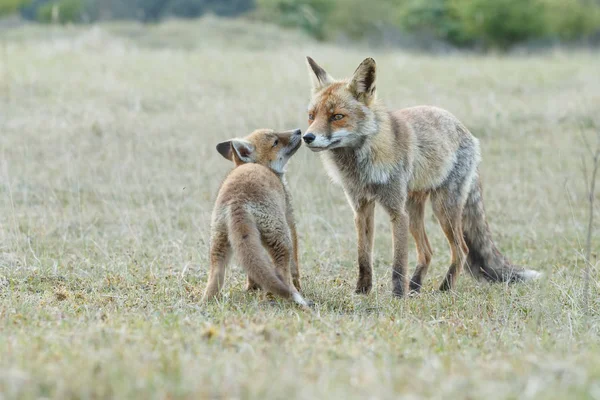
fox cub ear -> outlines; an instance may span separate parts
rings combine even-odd
[[[376,91],[375,80],[376,82],[376,64],[373,58],[367,58],[357,68],[350,82],[348,87],[359,101],[361,101],[367,105],[369,105],[375,97]]]
[[[228,160],[233,161],[232,156],[232,150],[231,141],[226,141],[218,144],[217,143],[216,149],[222,156]]]
[[[307,60],[309,69],[309,74],[311,78],[312,85],[313,91],[317,91],[328,85],[335,80],[321,67],[310,57],[307,56]]]
[[[254,155],[255,150],[254,146],[249,142],[245,140],[237,139],[231,140],[231,146],[235,152],[234,157],[237,165],[237,160],[239,160],[244,163],[250,163],[255,162],[255,153]]]
[[[234,139],[219,143],[216,147],[217,151],[225,158],[238,164],[238,161],[244,163],[254,162],[254,146],[249,142],[245,140],[239,139]]]

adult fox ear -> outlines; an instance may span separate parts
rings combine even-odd
[[[358,100],[368,105],[375,99],[376,91],[375,80],[376,82],[376,64],[373,58],[366,58],[357,68],[349,84],[349,88],[356,98]]]
[[[253,145],[249,142],[245,140],[239,139],[233,139],[231,142],[231,147],[233,150],[233,159],[236,164],[243,163],[250,163],[255,162],[255,149]]]
[[[222,142],[218,144],[217,143],[216,149],[222,156],[228,160],[233,161],[232,154],[232,149],[231,140],[229,141]]]
[[[309,74],[311,78],[312,86],[313,91],[315,92],[332,83],[334,80],[326,71],[315,62],[312,58],[307,56],[307,61],[309,69]]]

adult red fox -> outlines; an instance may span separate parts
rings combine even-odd
[[[297,238],[291,201],[284,177],[284,169],[287,162],[301,145],[301,130],[281,132],[263,129],[254,132],[245,138],[219,143],[216,148],[221,155],[234,163],[235,167],[226,178],[220,188],[212,215],[209,278],[203,301],[207,301],[217,295],[223,285],[226,266],[232,253],[236,255],[238,261],[248,274],[248,289],[262,288],[305,307],[311,304],[300,295],[300,280],[298,266]]]
[[[423,218],[425,202],[430,196],[434,212],[448,240],[451,250],[451,265],[439,290],[452,290],[465,263],[473,276],[495,281],[509,282],[530,280],[539,276],[538,272],[514,266],[499,252],[494,243],[485,216],[478,167],[480,160],[479,142],[457,118],[447,111],[432,106],[420,106],[390,112],[376,101],[376,64],[372,58],[364,59],[350,80],[335,80],[312,59],[308,57],[309,72],[313,83],[312,97],[308,109],[309,128],[303,139],[312,151],[321,152],[323,163],[331,178],[342,186],[355,215],[355,222],[358,238],[358,257],[359,275],[356,292],[368,293],[372,286],[372,253],[374,229],[374,208],[376,203],[380,203],[391,217],[393,236],[393,293],[397,296],[404,296],[409,290],[419,292],[432,258],[432,250],[426,235]],[[407,238],[409,229],[415,240],[418,257],[417,266],[409,285],[407,270]]]

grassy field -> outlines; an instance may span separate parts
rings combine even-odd
[[[153,27],[119,24],[88,28],[20,28],[0,33],[0,399],[69,398],[452,398],[521,399],[600,398],[600,290],[594,269],[589,313],[583,309],[583,250],[588,218],[582,159],[589,157],[582,135],[592,140],[600,125],[600,53],[556,51],[536,56],[419,55],[393,50],[351,49],[314,43],[298,34],[264,26],[208,19],[192,23],[171,22]],[[379,66],[379,97],[392,108],[431,103],[451,110],[480,138],[483,154],[482,172],[488,217],[500,249],[515,262],[545,272],[545,278],[536,284],[509,286],[478,283],[465,274],[452,295],[435,291],[449,264],[449,248],[428,206],[426,225],[435,253],[423,294],[403,301],[391,297],[391,236],[386,213],[377,209],[374,290],[368,297],[352,294],[357,274],[353,217],[341,189],[330,184],[317,156],[303,147],[291,161],[288,174],[297,214],[304,294],[316,303],[314,315],[244,289],[245,273],[235,265],[229,269],[221,301],[203,307],[199,303],[207,278],[209,223],[212,203],[221,180],[231,166],[213,149],[216,143],[261,127],[305,129],[309,84],[304,55],[311,55],[334,76],[350,75],[363,58],[373,55]],[[600,252],[597,227],[591,251]]]

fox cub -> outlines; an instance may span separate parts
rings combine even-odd
[[[212,216],[209,278],[203,301],[207,301],[217,295],[223,285],[225,270],[232,252],[248,275],[248,290],[261,288],[305,307],[311,304],[300,295],[300,280],[298,262],[297,238],[290,195],[284,177],[286,163],[302,144],[300,129],[283,132],[261,129],[242,139],[234,139],[217,144],[216,149],[224,157],[236,165],[223,182],[218,194]]]

